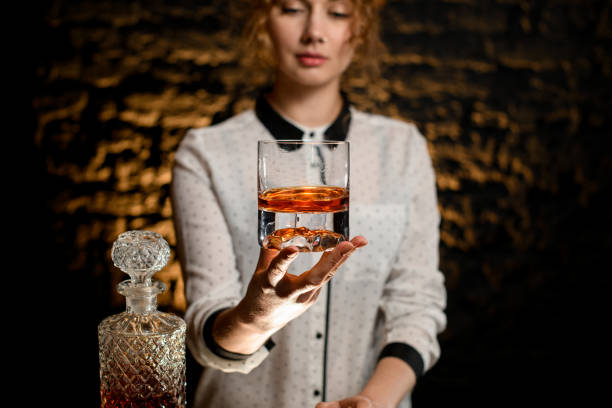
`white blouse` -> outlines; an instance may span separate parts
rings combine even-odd
[[[331,401],[358,394],[369,379],[381,354],[402,358],[419,374],[431,368],[441,354],[436,335],[446,327],[444,276],[438,269],[439,220],[434,173],[425,140],[414,125],[377,115],[363,113],[350,107],[350,125],[346,139],[350,144],[350,236],[363,235],[369,242],[367,246],[356,251],[340,269],[310,309],[272,336],[274,348],[264,347],[246,358],[235,360],[221,356],[208,346],[203,336],[206,319],[217,310],[236,305],[245,293],[259,256],[257,229],[257,140],[275,140],[253,110],[246,111],[218,125],[190,130],[181,143],[176,154],[172,186],[172,196],[179,257],[186,281],[185,287],[188,306],[185,317],[188,327],[187,344],[195,359],[205,367],[196,392],[195,406],[221,408],[252,407],[313,407],[323,399]],[[315,264],[322,253],[300,253],[288,272],[298,275]],[[398,407],[411,407],[408,394]]]

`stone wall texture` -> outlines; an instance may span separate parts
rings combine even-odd
[[[577,386],[601,353],[598,340],[603,321],[596,318],[605,298],[603,279],[609,272],[611,197],[612,4],[604,0],[389,0],[383,12],[383,36],[389,52],[381,53],[383,80],[376,86],[357,79],[348,84],[348,92],[357,107],[414,122],[427,138],[437,175],[439,207],[442,216],[440,255],[448,291],[448,328],[440,337],[443,358],[422,378],[414,392],[414,407],[435,407],[453,403],[501,407],[589,398],[592,382]],[[121,232],[134,228],[158,231],[175,247],[169,190],[174,152],[188,128],[215,123],[253,105],[253,95],[237,62],[235,39],[224,1],[53,1],[37,6],[33,23],[37,40],[33,46],[34,65],[28,73],[33,90],[31,109],[36,178],[42,229],[50,249],[44,264],[60,285],[51,297],[54,306],[78,318],[78,323],[62,324],[70,334],[71,360],[83,386],[74,386],[73,394],[83,407],[99,405],[96,326],[104,316],[123,310],[123,299],[114,289],[125,277],[110,261],[111,244]],[[174,249],[168,267],[156,275],[170,288],[159,299],[161,309],[180,314],[186,309],[181,273]]]

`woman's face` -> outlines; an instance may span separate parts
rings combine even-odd
[[[268,21],[268,31],[275,51],[277,75],[281,75],[286,79],[302,86],[314,87],[327,85],[334,82],[339,85],[341,75],[350,64],[354,51],[351,41],[354,12],[353,3],[349,0],[280,0],[272,7]]]

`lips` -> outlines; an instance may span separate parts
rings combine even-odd
[[[296,55],[301,64],[305,66],[312,67],[322,65],[327,59],[326,57],[320,54],[312,53],[301,53]]]

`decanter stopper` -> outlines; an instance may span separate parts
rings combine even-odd
[[[122,233],[113,244],[111,254],[114,265],[120,269],[131,277],[131,282],[133,286],[151,286],[152,282],[151,277],[165,266],[169,260],[170,252],[169,246],[165,239],[158,233],[149,231],[141,231],[137,230]]]

